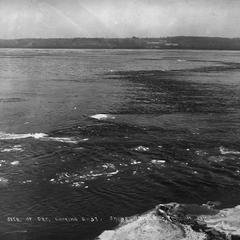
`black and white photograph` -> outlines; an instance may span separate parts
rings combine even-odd
[[[0,0],[0,240],[240,240],[240,0],[40,0]]]

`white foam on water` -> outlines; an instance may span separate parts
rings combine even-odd
[[[8,133],[0,132],[0,140],[13,140],[18,139],[33,138],[38,139],[43,138],[48,136],[47,134],[41,133],[34,133],[20,134]]]
[[[20,162],[18,161],[14,161],[10,163],[11,165],[16,166],[20,164]]]
[[[167,162],[164,160],[157,160],[153,159],[151,162],[151,163],[156,164],[163,164]]]
[[[5,152],[16,152],[18,151],[21,152],[25,151],[23,150],[21,145],[14,145],[14,146],[6,148],[0,150],[0,152],[4,153]]]
[[[133,149],[136,151],[143,152],[145,152],[150,150],[149,147],[141,146],[139,146]]]
[[[66,143],[70,143],[77,144],[78,142],[78,141],[72,138],[66,137],[45,137],[46,140],[50,140],[60,142]]]
[[[134,165],[141,164],[142,162],[141,161],[131,160],[131,163],[129,164]]]
[[[29,180],[25,180],[21,182],[18,182],[22,184],[32,183],[32,180],[28,179]]]
[[[103,168],[107,169],[111,168],[109,169],[116,169],[115,165],[111,163],[106,163],[102,165]]]
[[[119,170],[114,170],[116,171],[108,172],[99,172],[90,171],[90,172],[86,174],[72,173],[64,172],[57,174],[55,178],[50,179],[49,181],[54,184],[69,184],[74,187],[80,187],[85,185],[85,181],[92,180],[102,176],[110,177],[119,173]]]
[[[68,137],[49,137],[48,134],[42,133],[30,133],[22,134],[8,133],[0,132],[0,140],[15,140],[20,139],[33,138],[38,140],[53,141],[60,142],[77,144],[79,141],[74,138]],[[16,145],[11,148],[7,148],[2,150],[2,152],[20,151],[24,151],[21,149],[21,145]],[[82,139],[82,141],[87,141],[88,139],[84,138],[86,139]]]
[[[100,120],[115,119],[115,116],[108,114],[95,114],[97,115],[93,115],[90,117],[98,120]]]
[[[119,173],[119,170],[116,170],[116,171],[108,173],[107,176],[110,176],[115,175]]]
[[[176,61],[181,62],[186,62],[186,60],[184,59],[179,59]]]
[[[0,177],[0,185],[3,186],[7,185],[8,183],[8,179],[4,178],[5,177]]]
[[[240,155],[240,152],[238,151],[231,150],[223,147],[222,145],[219,149],[219,150],[222,155],[231,154]]]
[[[75,182],[70,185],[73,187],[81,187],[85,184],[82,182],[78,183],[80,182]]]

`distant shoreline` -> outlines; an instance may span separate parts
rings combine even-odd
[[[232,38],[210,37],[200,37],[180,36],[175,37],[153,38],[139,38],[135,37],[129,38],[45,38],[35,38],[13,39],[0,39],[0,48],[12,48],[35,49],[130,49],[150,49],[159,50],[170,49],[189,50],[240,50],[240,38]]]

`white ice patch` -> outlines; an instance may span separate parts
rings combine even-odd
[[[230,150],[221,146],[219,149],[219,150],[222,155],[231,154],[240,155],[240,152],[238,151]]]
[[[107,114],[95,114],[97,115],[93,115],[90,117],[98,120],[116,119],[115,118],[113,115]]]

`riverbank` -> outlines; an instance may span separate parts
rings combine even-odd
[[[240,206],[236,206],[235,208],[230,208],[221,210],[217,210],[214,204],[210,203],[199,206],[194,204],[183,204],[172,203],[168,204],[160,204],[154,209],[142,215],[132,217],[131,219],[120,224],[116,229],[103,232],[97,239],[102,240],[132,240],[136,239],[141,240],[162,240],[166,239],[171,240],[178,240],[182,239],[187,240],[231,240],[240,239],[240,221],[239,217],[240,213]]]

